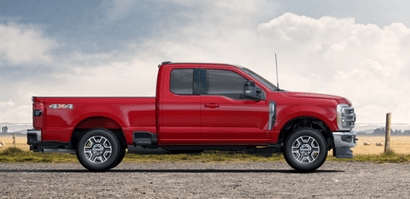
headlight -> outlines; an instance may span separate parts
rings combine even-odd
[[[350,130],[355,127],[356,115],[354,112],[354,108],[353,107],[349,107],[349,105],[345,104],[339,104],[337,107],[337,122],[339,130]]]

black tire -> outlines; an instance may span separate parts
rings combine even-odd
[[[123,159],[125,155],[125,147],[121,147],[120,149],[120,153],[116,160],[114,162],[110,167],[110,169],[115,167],[119,165]]]
[[[286,140],[284,144],[285,146],[284,156],[286,161],[291,167],[300,172],[311,172],[315,170],[321,166],[325,161],[328,153],[327,146],[325,139],[317,130],[309,128],[302,128],[294,131]]]
[[[82,137],[78,143],[77,150],[77,157],[80,163],[86,168],[91,171],[105,171],[111,168],[121,154],[121,146],[119,141],[115,135],[110,131],[106,129],[100,128],[96,128],[90,130]]]

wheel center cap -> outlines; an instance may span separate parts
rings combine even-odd
[[[312,150],[311,146],[307,144],[303,144],[299,149],[301,154],[305,156],[309,155],[310,154]]]
[[[92,148],[92,152],[96,155],[101,155],[104,150],[104,147],[100,144],[95,144]]]

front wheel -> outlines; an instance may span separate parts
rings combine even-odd
[[[118,156],[121,155],[120,144],[116,136],[110,131],[106,129],[99,128],[97,129],[93,129],[87,132],[80,140],[77,146],[77,157],[81,164],[86,168],[91,171],[105,171],[111,168],[113,164],[115,164],[118,159]]]
[[[317,130],[309,128],[302,128],[295,131],[286,139],[285,144],[285,148],[284,155],[285,159],[290,166],[296,170],[300,172],[310,172],[315,170],[321,166],[325,162],[327,155],[327,145],[325,139]]]

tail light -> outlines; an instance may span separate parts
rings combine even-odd
[[[41,129],[43,125],[44,106],[42,103],[38,102],[34,102],[33,105],[33,127],[36,129]]]

